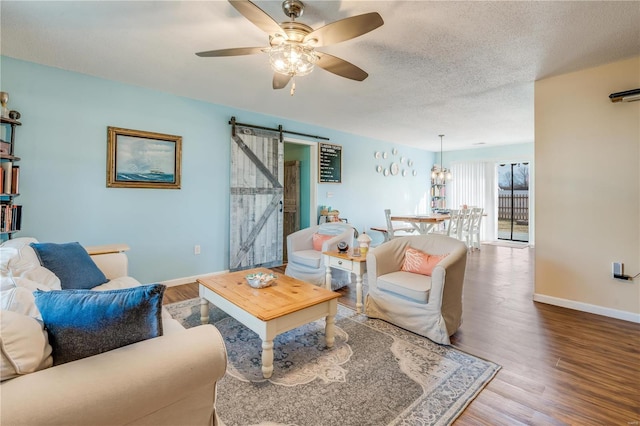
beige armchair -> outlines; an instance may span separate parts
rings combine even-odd
[[[286,275],[320,286],[325,286],[326,268],[322,251],[337,251],[337,243],[344,241],[353,248],[355,231],[351,225],[344,223],[325,223],[297,231],[287,236],[287,247],[288,261],[285,272]],[[332,272],[331,290],[336,290],[350,283],[350,274],[344,271],[336,270]],[[322,235],[324,239],[319,250],[315,250],[313,242],[314,234]]]
[[[428,338],[440,344],[450,344],[449,336],[455,333],[462,322],[462,291],[466,264],[467,248],[463,242],[447,236],[434,234],[398,237],[371,250],[367,256],[368,294],[366,298],[365,311],[367,316],[384,320]],[[434,255],[449,254],[434,267],[431,276],[402,271],[405,251],[409,247]]]

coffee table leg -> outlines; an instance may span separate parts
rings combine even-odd
[[[335,319],[335,315],[328,315],[325,319],[325,342],[326,346],[330,348],[334,345],[335,339],[334,327]]]
[[[273,349],[273,340],[267,341],[266,340],[262,342],[262,370],[264,378],[271,378],[273,371],[273,360],[274,356]]]
[[[201,297],[200,302],[200,311],[201,317],[200,319],[202,324],[208,324],[209,322],[209,304],[208,300],[203,297]]]

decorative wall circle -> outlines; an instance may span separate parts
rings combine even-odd
[[[384,176],[388,176],[389,174],[389,170],[385,168],[383,172]]]
[[[378,165],[376,167],[376,172],[381,173],[382,171],[382,166]]]
[[[399,171],[399,167],[397,163],[395,163],[395,162],[391,164],[390,169],[391,174],[395,176],[396,175],[397,175]]]
[[[412,167],[413,166],[413,162],[410,158],[407,163],[409,167]]]
[[[381,153],[378,151],[377,150],[374,154],[374,156],[376,159],[380,159],[381,157]]]
[[[417,171],[415,170],[413,170],[413,176],[417,176]]]
[[[386,159],[388,156],[387,152],[383,152],[382,157],[382,158]]]
[[[402,170],[402,175],[404,178],[407,174],[407,171],[406,170]]]
[[[394,156],[397,155],[398,151],[396,148],[393,148],[392,151],[392,153]]]

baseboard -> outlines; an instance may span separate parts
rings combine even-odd
[[[539,294],[534,294],[533,299],[534,301],[557,306],[609,317],[636,323],[640,323],[640,314],[608,308],[596,305],[565,299]]]
[[[227,269],[222,271],[214,272],[203,274],[188,277],[178,278],[170,280],[163,281],[159,282],[169,287],[177,286],[196,282],[197,279],[200,278],[213,275],[217,275],[229,272]]]

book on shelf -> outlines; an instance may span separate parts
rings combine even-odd
[[[4,177],[4,181],[2,189],[2,193],[7,194],[11,194],[12,182],[12,171],[13,163],[10,161],[6,161],[1,163],[0,163],[3,173]]]
[[[13,165],[11,171],[12,176],[11,183],[11,194],[19,194],[19,177],[20,167],[17,165]]]
[[[11,231],[17,231],[21,229],[21,219],[22,205],[13,205],[12,208],[12,216]]]
[[[0,209],[0,232],[7,233],[5,232],[19,231],[21,228],[22,206],[20,205],[3,204]]]

